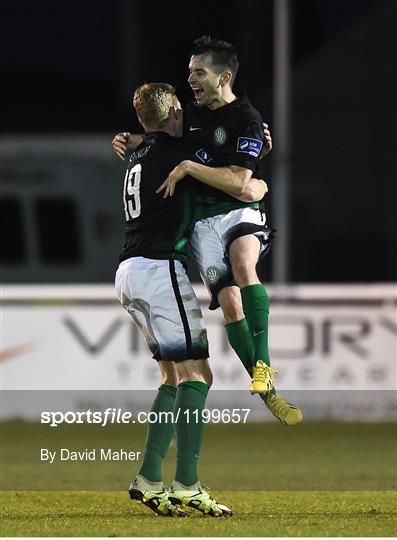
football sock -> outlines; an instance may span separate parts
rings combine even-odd
[[[143,462],[139,472],[144,478],[151,482],[162,482],[162,464],[170,444],[174,431],[174,427],[172,421],[162,422],[159,421],[154,423],[148,423],[147,435]],[[150,412],[172,412],[174,408],[176,394],[177,392],[176,388],[166,384],[162,384],[159,388]]]
[[[247,323],[247,321],[244,317],[242,320],[226,324],[225,327],[229,342],[249,374],[252,378],[252,366],[254,350],[254,345],[250,330]]]
[[[257,361],[261,360],[270,366],[270,362],[268,348],[268,326],[269,304],[269,299],[266,291],[261,284],[255,284],[241,288],[241,292],[243,308],[252,338],[254,347],[254,352],[251,365],[255,366]]]
[[[252,366],[254,350],[254,346],[253,341],[246,319],[242,319],[242,320],[226,324],[225,327],[229,342],[244,366],[249,375],[252,377]],[[269,394],[277,394],[275,387],[273,387],[271,391],[265,394],[259,394],[260,398],[265,402]]]
[[[175,480],[186,486],[190,486],[194,484],[198,481],[197,466],[204,429],[204,423],[202,417],[202,413],[208,392],[208,387],[205,383],[197,381],[189,381],[178,384],[174,411],[175,427],[177,439],[177,448],[176,471]]]

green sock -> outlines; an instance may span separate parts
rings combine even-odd
[[[244,313],[246,318],[253,341],[254,347],[254,352],[252,362],[255,367],[257,360],[263,360],[269,367],[270,365],[268,346],[268,326],[269,304],[269,299],[266,291],[261,284],[254,284],[242,288],[241,293]]]
[[[229,342],[249,374],[252,378],[252,366],[254,350],[254,344],[246,319],[243,319],[239,321],[225,324],[225,327],[228,337]],[[269,393],[263,394],[259,394],[260,398],[265,401],[269,394],[276,394],[276,390],[274,386]]]
[[[174,427],[171,421],[163,422],[149,423],[148,425],[145,449],[144,459],[141,467],[139,473],[151,482],[162,482],[162,464],[170,444],[174,431]],[[176,388],[166,384],[162,384],[159,388],[151,410],[157,413],[162,412],[172,412],[174,408],[176,393]]]
[[[242,319],[242,320],[226,324],[225,327],[229,342],[249,374],[252,378],[252,366],[254,350],[254,343],[246,319]]]
[[[175,401],[174,418],[177,419],[175,426],[177,438],[177,459],[175,480],[186,486],[190,486],[194,484],[198,481],[197,466],[203,435],[204,425],[202,418],[202,413],[208,392],[208,386],[202,382],[196,381],[188,381],[179,384],[177,388],[177,393]]]

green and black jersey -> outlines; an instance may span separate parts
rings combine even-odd
[[[177,259],[184,263],[187,259],[187,246],[192,230],[194,216],[195,194],[198,182],[188,177],[178,184],[173,197],[163,198],[164,192],[158,194],[154,193],[175,166],[185,159],[203,162],[192,144],[180,138],[173,137],[164,132],[154,132],[145,136],[143,141],[131,155],[124,181],[123,195],[124,209],[126,221],[125,230],[125,241],[122,253],[119,258],[120,262],[129,258],[139,256],[155,259]]]
[[[252,170],[254,177],[259,177],[259,155],[262,148],[264,132],[261,115],[252,105],[245,95],[228,104],[215,110],[192,103],[184,109],[184,136],[197,147],[205,149],[217,162],[218,167],[235,165]],[[199,201],[197,220],[225,213],[238,208],[247,207],[259,208],[259,203],[245,203],[237,200],[221,191],[199,183],[198,200]],[[208,162],[208,166],[213,166],[213,162]]]

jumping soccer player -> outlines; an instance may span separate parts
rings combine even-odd
[[[283,424],[292,426],[302,421],[302,414],[299,408],[289,403],[276,392],[273,383],[274,369],[270,367],[268,344],[268,325],[269,303],[267,292],[260,282],[256,272],[256,263],[269,249],[271,230],[266,225],[266,218],[258,203],[246,203],[233,199],[229,196],[242,194],[253,173],[257,171],[264,135],[261,117],[245,96],[239,98],[233,93],[232,88],[239,66],[236,54],[231,44],[204,36],[195,42],[189,66],[190,73],[188,81],[195,95],[196,101],[185,109],[184,126],[184,136],[198,145],[205,147],[222,167],[218,169],[184,159],[171,173],[159,189],[166,189],[165,196],[173,195],[176,184],[188,174],[209,187],[199,190],[200,209],[191,242],[194,258],[202,277],[212,296],[211,309],[222,308],[229,342],[252,378],[250,393],[259,393],[268,408]],[[125,143],[130,134],[120,134],[112,141],[116,151],[125,151]],[[217,183],[214,190],[214,178]]]
[[[213,499],[198,481],[197,467],[204,427],[201,415],[212,380],[212,375],[208,360],[207,335],[200,308],[184,267],[187,257],[186,250],[193,222],[195,182],[186,181],[174,199],[166,199],[154,192],[161,181],[182,159],[201,160],[203,152],[182,139],[182,112],[173,87],[166,84],[151,83],[138,88],[134,95],[134,107],[145,132],[144,139],[131,155],[124,182],[123,197],[125,217],[125,242],[115,280],[117,296],[142,332],[161,372],[163,383],[159,388],[151,410],[156,413],[174,413],[177,448],[176,476],[172,486],[172,500],[212,516],[231,515],[231,510]],[[130,497],[141,501],[160,515],[183,516],[187,514],[172,503],[162,483],[162,463],[173,435],[174,425],[171,421],[149,424],[143,463],[139,472],[129,486]],[[262,198],[266,190],[263,181],[255,181],[250,184],[246,198]]]

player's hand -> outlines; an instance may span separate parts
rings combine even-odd
[[[119,157],[120,159],[125,160],[125,154],[127,150],[127,143],[129,138],[131,134],[128,132],[123,132],[117,134],[112,141],[113,148],[116,153]]]
[[[167,178],[159,187],[156,191],[156,193],[159,193],[165,189],[165,194],[164,192],[163,198],[167,198],[169,196],[173,196],[175,191],[176,184],[184,178],[187,174],[187,170],[188,160],[182,162],[173,169],[170,173]]]
[[[260,159],[269,154],[272,149],[272,139],[268,124],[264,123],[263,124],[264,129],[263,146],[261,152],[259,156]]]

